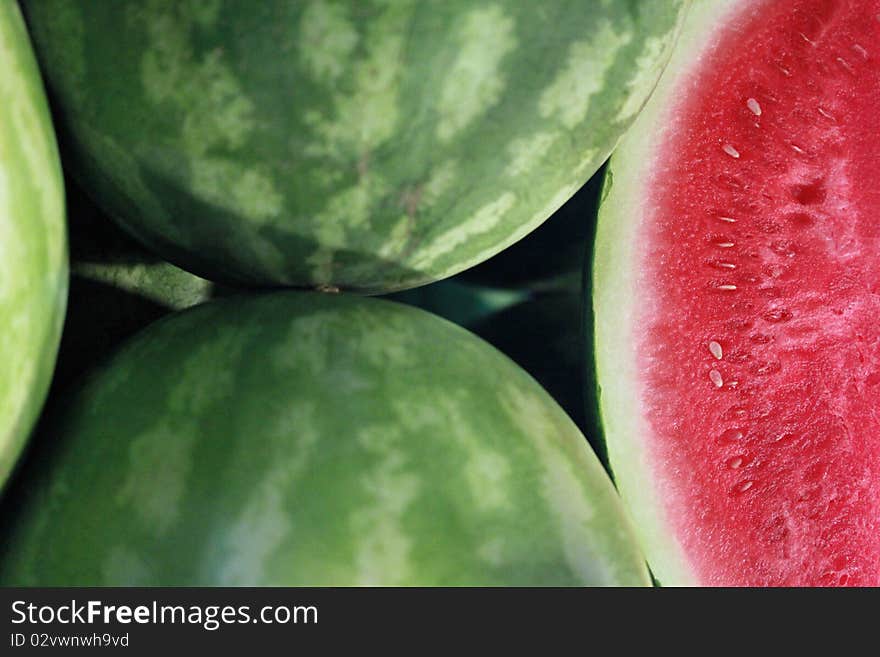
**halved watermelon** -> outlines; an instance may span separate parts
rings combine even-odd
[[[635,517],[653,570],[662,584],[743,585],[880,585],[880,174],[880,3],[876,0],[706,0],[693,6],[676,53],[653,99],[613,158],[603,194],[593,271],[598,377],[609,458],[621,493]]]

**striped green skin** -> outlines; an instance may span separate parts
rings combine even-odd
[[[154,321],[173,311],[201,303],[212,297],[217,291],[211,283],[165,262],[96,262],[85,263],[73,261],[71,269],[67,312],[52,385],[52,394],[65,390],[70,383],[92,369],[106,358],[128,338]]]
[[[189,273],[169,263],[162,261],[135,263],[76,263],[73,269],[74,276],[85,280],[103,284],[140,297],[160,305],[170,310],[183,309],[202,302],[210,298],[214,287],[211,282]]]
[[[67,184],[66,190],[71,274],[67,311],[50,397],[63,396],[71,382],[95,367],[137,331],[170,312],[191,306],[228,291],[158,258],[126,234],[91,202],[76,185]]]
[[[505,289],[527,289],[539,293],[553,293],[580,290],[582,282],[585,259],[589,251],[595,229],[595,219],[605,170],[603,165],[585,185],[545,222],[525,238],[486,261],[462,273],[460,277],[470,282]]]
[[[583,337],[583,301],[579,290],[539,295],[503,309],[471,324],[469,328],[509,357],[535,378],[561,406],[588,438],[592,439],[598,433],[587,422],[584,411],[583,364],[585,360]]]
[[[211,298],[217,291],[213,283],[170,264],[148,250],[117,226],[77,185],[69,184],[66,189],[68,213],[71,271],[74,281],[81,280],[115,289],[120,293],[139,297],[169,310],[180,310]]]
[[[42,85],[21,16],[14,0],[0,0],[0,488],[7,479],[25,443],[41,407],[52,372],[64,314],[67,290],[67,256],[64,217],[64,199],[57,150]]]
[[[1,583],[32,585],[638,585],[648,583],[646,569],[612,485],[576,427],[540,387],[517,366],[467,331],[418,309],[377,299],[299,292],[216,300],[159,321],[128,345],[49,425],[45,442],[52,448],[23,480],[24,500],[13,500],[0,563]]]
[[[412,287],[456,273],[497,253],[542,223],[594,173],[645,102],[669,56],[687,0],[657,2],[477,0],[274,0],[258,3],[241,0],[145,0],[138,3],[25,0],[24,6],[71,145],[71,167],[109,211],[170,261],[215,280],[380,292]]]

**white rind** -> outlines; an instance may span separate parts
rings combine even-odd
[[[600,408],[608,454],[617,487],[633,519],[653,573],[662,585],[682,586],[700,584],[673,531],[661,503],[667,497],[655,477],[646,439],[650,432],[639,397],[641,387],[636,359],[637,303],[645,303],[638,289],[639,272],[636,248],[645,213],[651,206],[647,186],[650,178],[663,175],[669,153],[663,153],[659,146],[665,141],[678,100],[686,97],[695,80],[691,75],[708,58],[713,57],[721,31],[735,12],[743,14],[759,0],[696,0],[691,6],[672,57],[652,97],[611,158],[599,215],[593,267],[593,292],[597,378],[600,388]]]

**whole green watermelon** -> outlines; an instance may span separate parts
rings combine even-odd
[[[128,344],[47,427],[42,453],[7,506],[0,570],[2,584],[57,585],[634,585],[648,583],[646,570],[613,487],[582,435],[546,392],[519,367],[467,331],[418,309],[386,301],[343,295],[282,292],[266,295],[215,300],[159,321]]]
[[[655,2],[476,0],[144,0],[136,2],[72,2],[68,0],[27,0],[23,3],[69,140],[71,168],[119,221],[168,259],[208,278],[252,284],[276,284],[373,292],[402,289],[445,277],[490,257],[543,222],[596,171],[650,94],[669,56],[687,0]]]
[[[4,0],[0,2],[0,489],[12,469],[40,410],[51,377],[63,320],[67,293],[67,257],[63,189],[55,139],[41,82],[22,19],[15,2]]]

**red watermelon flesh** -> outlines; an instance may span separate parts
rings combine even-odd
[[[880,585],[880,144],[880,2],[860,0],[780,0],[744,3],[700,63],[678,83],[660,147],[662,166],[646,181],[650,208],[638,230],[638,315],[635,319],[641,402],[650,429],[646,444],[671,528],[699,583],[737,585]]]

